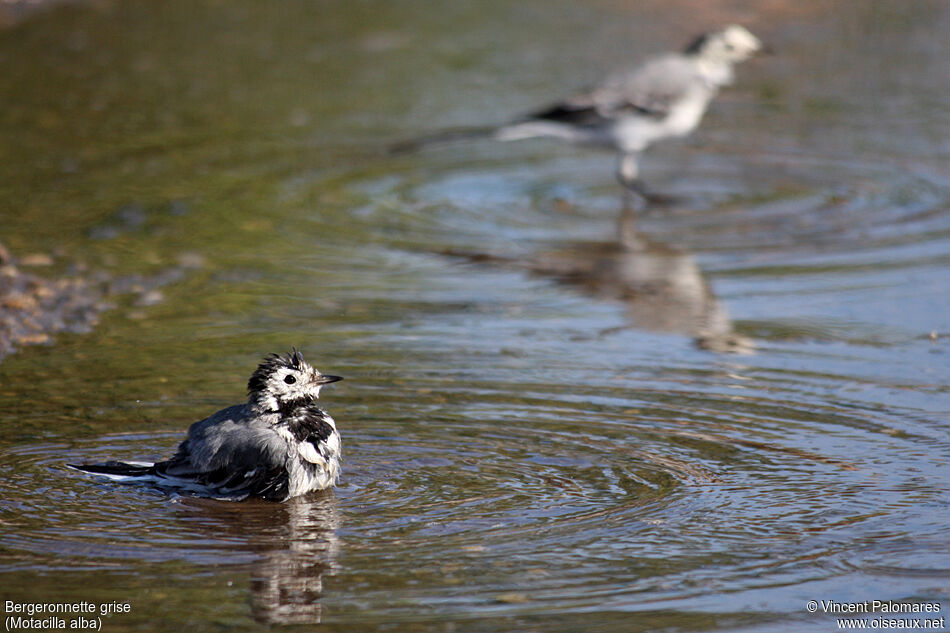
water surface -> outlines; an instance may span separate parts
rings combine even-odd
[[[153,275],[199,260],[147,306],[120,295],[91,334],[58,335],[53,345],[24,348],[0,362],[0,587],[4,601],[128,601],[133,609],[103,622],[107,631],[264,630],[279,623],[298,630],[532,630],[597,631],[835,630],[832,615],[807,613],[807,600],[950,602],[948,338],[950,334],[950,127],[945,40],[950,14],[944,2],[764,3],[736,14],[730,3],[567,3],[192,3],[109,2],[54,7],[0,33],[0,185],[4,243],[15,253],[54,252],[56,275],[77,262],[112,275]],[[772,42],[780,55],[746,64],[693,139],[649,152],[643,170],[652,187],[680,198],[671,208],[622,221],[611,155],[543,142],[458,144],[393,158],[385,143],[438,129],[502,121],[591,81],[612,66],[670,46],[711,25],[737,20]],[[167,456],[189,423],[243,398],[245,381],[262,355],[296,345],[322,370],[348,378],[323,392],[344,436],[345,474],[338,489],[281,504],[213,502],[98,482],[65,470],[65,461]]]

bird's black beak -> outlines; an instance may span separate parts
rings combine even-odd
[[[321,375],[316,379],[316,383],[321,385],[335,382],[343,380],[343,377],[339,376],[331,375]]]
[[[765,56],[773,56],[777,54],[775,49],[772,45],[768,43],[764,43],[761,47],[757,52],[758,55]]]

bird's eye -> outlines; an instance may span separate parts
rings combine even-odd
[[[287,384],[293,384],[296,382],[296,378],[292,375],[289,375],[285,376],[284,381]]]

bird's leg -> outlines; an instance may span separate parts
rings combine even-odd
[[[624,207],[633,207],[630,194],[636,194],[649,205],[665,206],[670,204],[674,200],[672,197],[654,193],[647,189],[643,182],[639,177],[638,154],[634,153],[621,153],[618,159],[617,177],[624,189]]]
[[[637,206],[637,196],[647,202],[649,201],[643,190],[642,184],[638,178],[639,169],[638,164],[638,155],[634,153],[621,153],[618,157],[617,169],[616,173],[618,180],[623,188],[623,208],[624,214],[635,210]]]
[[[617,177],[619,181],[626,189],[636,191],[638,186],[639,181],[638,177],[639,173],[638,154],[634,153],[625,152],[618,155],[617,172]]]

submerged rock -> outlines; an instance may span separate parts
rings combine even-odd
[[[144,308],[159,303],[165,298],[158,288],[181,279],[187,269],[198,267],[200,260],[182,262],[180,266],[170,268],[153,275],[112,276],[107,273],[93,273],[78,269],[61,278],[47,278],[21,269],[29,264],[39,265],[40,258],[35,255],[18,260],[0,243],[0,359],[25,345],[49,343],[57,333],[89,333],[97,324],[101,313],[114,306],[110,299],[122,295],[134,295],[133,304]],[[42,266],[52,264],[52,257],[44,256]]]
[[[84,333],[90,331],[98,321],[99,314],[109,307],[98,284],[78,277],[49,279],[21,270],[15,263],[9,252],[0,245],[0,359],[23,345],[46,343],[58,332]]]

